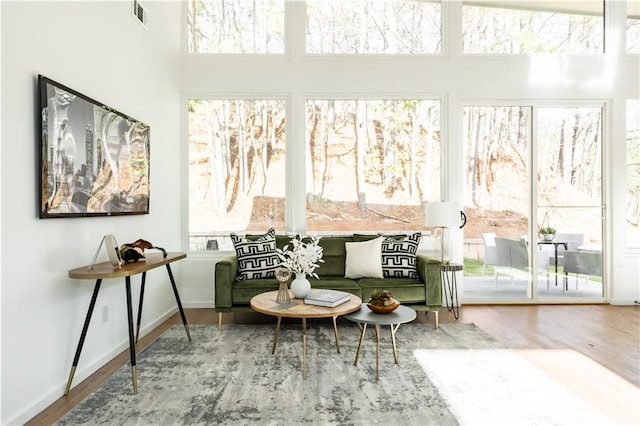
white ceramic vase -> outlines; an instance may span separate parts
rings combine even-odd
[[[292,282],[290,287],[294,297],[300,299],[305,297],[311,292],[311,287],[310,283],[306,277],[306,274],[302,273],[296,273],[296,278]]]

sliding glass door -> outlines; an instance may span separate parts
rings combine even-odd
[[[464,230],[464,301],[572,301],[599,300],[603,298],[602,225],[602,106],[481,106],[464,106],[463,113],[466,171],[465,211],[469,220]],[[554,229],[544,234],[540,232],[542,227]]]
[[[531,278],[527,241],[530,225],[531,200],[530,195],[530,163],[532,127],[532,108],[525,106],[469,106],[464,108],[464,137],[466,149],[466,187],[464,207],[468,220],[464,229],[465,251],[465,262],[464,300],[507,299],[517,300],[531,297]],[[510,261],[513,250],[514,262]]]
[[[537,109],[536,132],[537,172],[537,214],[542,226],[556,229],[550,242],[541,237],[538,243],[539,258],[548,259],[553,278],[552,284],[538,293],[541,300],[560,297],[564,300],[603,297],[602,224],[603,217],[602,186],[602,107],[546,107]]]

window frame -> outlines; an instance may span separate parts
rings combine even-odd
[[[287,181],[290,174],[290,160],[288,155],[291,145],[290,125],[291,109],[291,94],[286,92],[218,92],[214,93],[208,92],[194,92],[183,94],[181,104],[182,122],[186,124],[183,135],[185,142],[182,146],[183,163],[182,180],[186,183],[187,191],[183,191],[182,213],[184,217],[182,231],[184,238],[184,243],[190,253],[206,254],[208,250],[190,250],[190,241],[193,236],[197,236],[192,233],[189,219],[190,211],[189,174],[190,170],[189,133],[189,100],[200,100],[218,101],[225,100],[282,100],[285,105],[285,124],[286,128],[285,141],[285,186],[284,190],[285,196],[284,204],[285,210],[285,230],[275,230],[279,232],[286,232],[287,226],[287,220],[290,204]],[[229,239],[230,232],[240,232],[244,234],[246,231],[229,229],[224,231],[217,231],[198,233],[203,236]],[[220,250],[221,254],[231,252],[228,250]]]

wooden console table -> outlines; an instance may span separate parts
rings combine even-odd
[[[138,339],[143,303],[146,275],[147,271],[164,265],[166,267],[180,313],[189,341],[192,341],[185,315],[170,266],[170,263],[186,258],[186,254],[178,252],[169,252],[165,258],[161,253],[145,253],[145,259],[137,262],[123,264],[120,269],[116,268],[109,262],[104,262],[73,269],[68,271],[68,277],[76,279],[96,279],[92,296],[69,376],[64,395],[68,395],[85,339],[102,281],[104,279],[124,277],[125,281],[128,322],[129,344],[133,389],[133,393],[137,395],[137,377],[135,343]],[[131,276],[142,273],[136,333],[134,341],[131,293]]]

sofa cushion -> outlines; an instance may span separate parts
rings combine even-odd
[[[333,289],[348,292],[356,295],[361,298],[361,288],[356,281],[351,279],[345,278],[341,276],[325,276],[318,279],[310,278],[309,280],[312,288],[323,289]]]
[[[416,263],[416,256],[421,237],[421,234],[417,232],[399,240],[396,236],[390,237],[385,237],[382,243],[382,268],[384,278],[396,277],[397,278],[409,278],[418,279]]]
[[[321,277],[326,276],[339,276],[344,277],[345,271],[345,262],[346,258],[345,243],[353,241],[351,236],[323,236],[318,243],[323,249],[323,258],[324,262],[314,271]]]
[[[252,297],[265,292],[278,290],[280,284],[274,279],[253,279],[255,280],[238,281],[234,283],[232,291],[233,303],[235,305],[239,304],[244,305],[248,305]],[[275,304],[275,297],[274,302]]]
[[[357,280],[362,289],[362,298],[363,302],[367,302],[372,294],[375,290],[387,290],[391,291],[394,297],[402,303],[408,303],[425,302],[426,298],[425,284],[418,279],[400,278],[386,278],[382,279],[366,278]]]
[[[345,243],[346,255],[345,274],[345,278],[350,278],[355,279],[364,277],[383,278],[382,261],[382,248],[383,236],[372,240],[360,242],[349,242]]]
[[[236,278],[237,281],[241,281],[254,279],[275,278],[275,269],[279,266],[280,262],[276,250],[275,230],[272,228],[266,233],[253,241],[239,236],[234,233],[229,234],[233,243],[238,261],[238,272]]]

